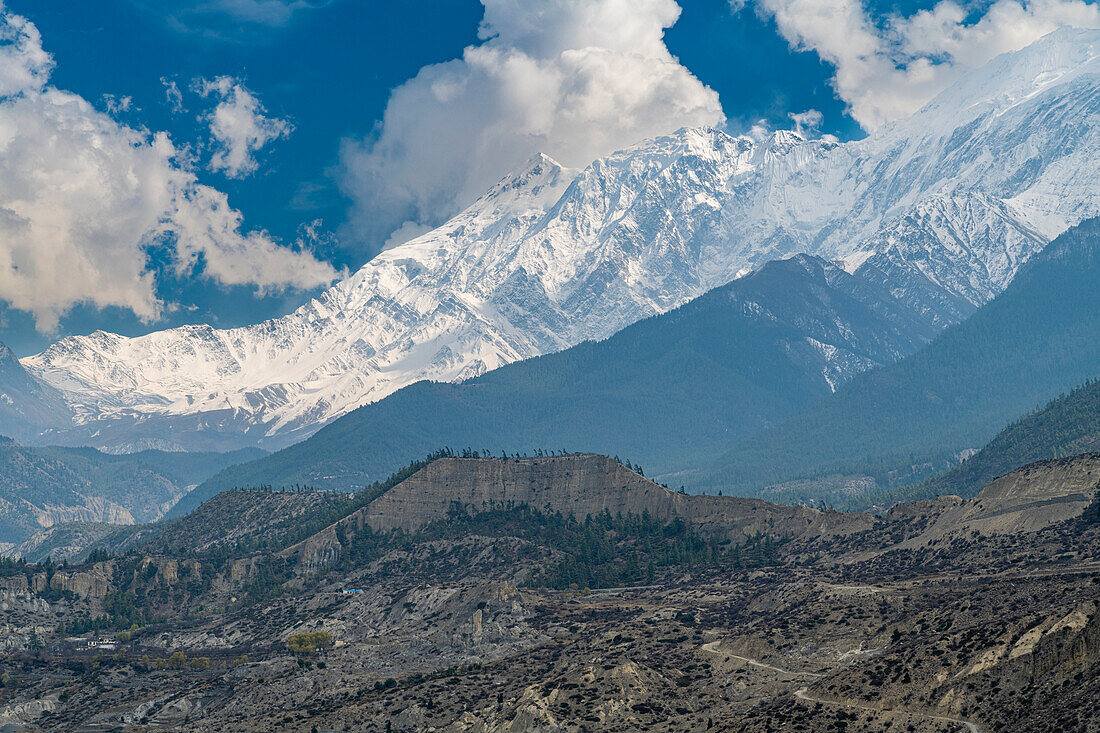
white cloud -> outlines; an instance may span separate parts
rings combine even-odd
[[[182,93],[176,81],[161,77],[160,80],[165,89],[165,94],[166,102],[173,113],[178,114],[184,110]]]
[[[797,113],[788,113],[789,120],[790,118],[795,126],[795,132],[799,135],[806,138],[810,137],[819,130],[823,120],[823,114],[819,111],[814,109],[810,109],[803,112]]]
[[[773,132],[767,120],[760,118],[755,124],[751,125],[747,133],[748,136],[758,143],[764,143],[770,137]]]
[[[672,0],[482,0],[486,10],[478,44],[465,48],[462,58],[422,68],[418,75],[393,91],[380,128],[365,140],[344,142],[342,187],[354,201],[350,222],[360,240],[375,250],[392,235],[399,237],[442,222],[537,152],[544,152],[568,166],[583,166],[595,158],[648,137],[668,133],[682,126],[719,124],[724,120],[717,94],[702,84],[667,51],[662,33],[677,20],[681,8]]]
[[[289,24],[298,12],[326,6],[337,0],[132,0],[180,31],[202,30],[208,33],[212,30],[206,25],[212,20],[222,20],[226,18],[259,27],[276,28]],[[238,36],[242,28],[237,28]]]
[[[246,21],[269,25],[283,25],[291,19],[295,11],[311,7],[311,3],[300,0],[207,0],[196,5],[196,9],[203,11],[215,11],[229,14]]]
[[[111,115],[116,115],[128,112],[133,109],[133,99],[129,96],[120,96],[108,93],[102,95],[106,109]]]
[[[796,49],[814,51],[825,61],[835,67],[834,85],[839,96],[848,103],[853,118],[867,131],[875,131],[888,122],[913,113],[965,73],[987,63],[998,54],[1021,49],[1059,27],[1100,28],[1100,7],[1084,0],[999,0],[988,6],[980,17],[972,19],[967,9],[949,0],[907,17],[891,16],[880,26],[873,23],[860,0],[757,0],[760,12],[774,19],[781,34]]]
[[[0,299],[33,315],[40,331],[54,330],[60,317],[78,304],[127,309],[146,321],[157,319],[168,306],[157,296],[155,272],[148,258],[151,247],[167,253],[177,274],[195,273],[227,285],[253,285],[263,290],[316,287],[338,276],[331,266],[306,252],[281,247],[262,231],[243,232],[240,213],[230,207],[224,194],[198,183],[193,172],[180,163],[178,153],[165,133],[154,134],[124,126],[77,95],[47,85],[50,58],[42,50],[35,26],[0,7],[0,84],[4,84],[0,98]]]
[[[43,49],[40,34],[36,26],[21,16],[6,13],[2,0],[0,0],[0,13],[4,14],[3,22],[0,22],[0,97],[10,97],[26,92],[31,93],[39,91],[44,87],[53,67],[52,57]]]
[[[382,249],[387,250],[401,245],[431,231],[434,227],[430,225],[419,224],[412,221],[405,221],[398,229],[394,230],[383,244]]]
[[[213,80],[199,79],[195,85],[195,90],[203,97],[214,95],[221,100],[213,110],[203,118],[209,125],[211,134],[216,143],[216,149],[210,159],[209,166],[211,170],[224,172],[229,178],[242,178],[256,171],[258,164],[255,154],[270,142],[288,136],[294,128],[289,121],[264,116],[265,109],[256,97],[237,80],[223,75]]]

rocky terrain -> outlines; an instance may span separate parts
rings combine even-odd
[[[941,731],[1096,730],[1100,652],[1100,454],[1030,464],[993,482],[970,501],[951,496],[898,506],[881,517],[824,512],[727,497],[696,497],[669,491],[608,458],[584,454],[510,459],[447,456],[419,465],[368,495],[341,498],[301,492],[225,492],[182,519],[143,529],[128,551],[94,549],[89,562],[73,565],[5,563],[0,575],[0,724],[11,730],[381,731],[656,730]],[[242,516],[235,541],[211,542],[233,516]]]

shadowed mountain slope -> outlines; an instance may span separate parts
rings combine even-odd
[[[931,323],[872,284],[819,259],[801,256],[769,264],[755,273],[713,291],[672,312],[640,322],[602,342],[582,344],[566,351],[514,364],[458,384],[420,383],[341,418],[308,440],[259,461],[222,472],[185,500],[174,514],[184,513],[218,490],[263,484],[280,487],[298,484],[347,490],[386,475],[409,460],[445,445],[521,453],[538,448],[576,448],[641,459],[652,473],[689,468],[734,441],[792,414],[860,371],[892,361],[919,348],[937,331]]]
[[[7,346],[0,343],[0,435],[4,435],[19,441],[27,441],[36,437],[42,432],[69,422],[71,414],[59,391],[35,378],[26,370]]]
[[[1024,267],[1011,285],[966,322],[947,329],[923,350],[893,365],[863,374],[814,407],[781,424],[750,437],[710,464],[708,468],[675,478],[694,486],[748,492],[784,482],[834,475],[872,475],[882,486],[901,485],[950,467],[962,450],[983,446],[1008,422],[1040,403],[1097,375],[1100,365],[1100,220],[1093,219],[1065,233]]]
[[[157,520],[183,495],[210,475],[234,463],[253,459],[264,453],[258,449],[246,449],[231,453],[172,453],[153,450],[121,455],[106,454],[92,448],[26,447],[9,440],[0,444],[0,543],[18,543],[40,530],[64,522],[105,522],[115,524],[128,524]]]

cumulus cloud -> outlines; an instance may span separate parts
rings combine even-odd
[[[240,213],[230,207],[224,193],[198,183],[194,173],[179,161],[179,155],[166,134],[132,129],[97,109],[80,96],[47,85],[51,59],[42,49],[37,30],[27,20],[0,9],[0,168],[0,299],[33,315],[40,330],[53,331],[60,317],[78,304],[127,309],[148,322],[159,317],[168,305],[157,296],[156,273],[148,260],[151,248],[167,252],[177,275],[193,273],[227,285],[252,285],[264,290],[315,287],[332,281],[338,273],[306,251],[281,247],[262,231],[243,231]]]
[[[254,154],[273,141],[288,136],[293,130],[292,124],[285,120],[264,116],[265,109],[257,98],[237,80],[226,75],[212,80],[199,79],[194,88],[204,98],[213,95],[221,100],[213,110],[203,118],[207,122],[216,146],[209,163],[210,170],[224,172],[229,178],[242,178],[256,171],[258,163]]]
[[[1018,50],[1060,27],[1100,28],[1100,7],[1083,0],[997,0],[975,19],[964,6],[948,0],[907,17],[896,15],[875,24],[860,0],[757,0],[760,12],[774,19],[781,34],[796,49],[814,51],[835,69],[834,86],[839,96],[848,104],[853,117],[866,131],[875,131],[891,120],[910,115],[968,71],[983,65],[1001,53]]]
[[[354,203],[349,221],[359,239],[374,250],[442,222],[537,152],[544,152],[568,166],[583,166],[595,158],[647,138],[687,126],[720,124],[724,119],[717,94],[705,86],[672,56],[663,42],[663,31],[677,21],[681,8],[672,0],[481,0],[486,7],[478,44],[466,48],[461,58],[427,67],[393,92],[379,129],[364,140],[346,141],[342,153],[342,186]]]
[[[0,13],[4,14],[0,27],[0,97],[8,97],[18,95],[25,92],[30,93],[38,92],[45,86],[54,64],[52,58],[42,47],[40,34],[36,26],[21,16],[6,13],[2,0],[0,0]]]

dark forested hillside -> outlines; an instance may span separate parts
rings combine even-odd
[[[1018,420],[1003,430],[984,448],[945,474],[929,482],[924,489],[928,495],[953,493],[968,497],[973,495],[994,479],[1020,466],[1040,460],[1070,456],[1100,450],[1100,380],[1091,380],[1081,387],[1053,400],[1043,408]]]
[[[691,467],[732,442],[791,415],[855,373],[915,351],[936,333],[929,316],[919,316],[876,287],[819,259],[801,256],[769,264],[755,273],[709,293],[672,312],[640,322],[600,343],[585,343],[565,351],[507,366],[460,384],[419,383],[339,419],[303,443],[220,474],[187,498],[189,508],[220,490],[264,484],[349,489],[382,477],[414,457],[443,446],[515,452],[539,448],[593,451],[641,460],[652,473]]]
[[[1012,419],[1100,373],[1100,220],[1091,220],[1063,234],[1023,268],[1009,288],[966,321],[945,331],[923,350],[893,365],[863,374],[814,407],[781,424],[750,437],[710,463],[710,468],[685,476],[683,481],[700,487],[750,492],[777,483],[839,475],[871,475],[881,487],[906,484],[950,467],[962,450],[982,447]]]

